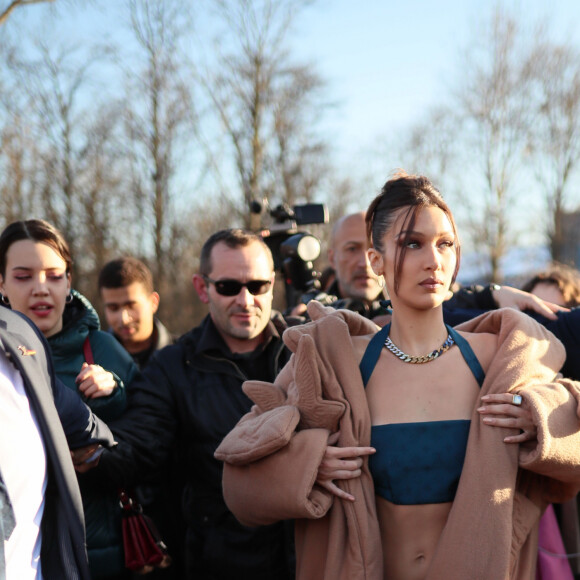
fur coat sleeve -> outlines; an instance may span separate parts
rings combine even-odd
[[[324,310],[319,304],[308,309],[315,322],[287,330],[283,338],[294,354],[273,384],[253,382],[245,383],[244,390],[256,404],[224,440],[216,452],[216,457],[225,461],[223,481],[224,496],[230,509],[242,523],[256,525],[286,518],[296,519],[297,578],[382,580],[382,555],[372,479],[365,459],[361,477],[341,482],[341,486],[356,498],[355,502],[342,501],[316,484],[318,469],[325,452],[329,434],[340,431],[339,447],[370,445],[370,417],[358,364],[351,343],[351,333],[377,331],[377,326],[349,311]]]

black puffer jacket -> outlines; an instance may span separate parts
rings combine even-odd
[[[186,557],[187,577],[216,578],[284,579],[292,577],[292,532],[289,525],[284,523],[262,528],[247,528],[239,524],[224,503],[221,486],[222,464],[213,457],[214,451],[225,436],[250,409],[253,403],[241,390],[242,383],[248,379],[272,380],[288,360],[289,352],[283,345],[281,334],[286,325],[282,317],[276,314],[266,330],[269,337],[262,349],[243,355],[230,353],[208,316],[199,326],[182,336],[175,344],[155,353],[144,370],[142,378],[135,379],[128,390],[128,409],[123,418],[110,426],[120,442],[117,451],[104,454],[96,471],[111,482],[133,485],[153,473],[176,449],[184,485],[182,505],[187,528]]]

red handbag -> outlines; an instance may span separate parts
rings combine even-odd
[[[151,518],[145,515],[141,505],[125,490],[121,489],[118,494],[123,515],[122,522],[122,534],[126,568],[140,574],[147,574],[157,568],[165,568],[169,566],[172,560],[168,553],[167,548]],[[88,335],[83,344],[83,350],[85,361],[89,364],[94,364],[94,359]]]
[[[124,490],[120,490],[119,495],[120,501],[123,512],[122,529],[125,559],[125,567],[139,574],[146,574],[157,568],[167,568],[171,563],[171,558],[168,553],[167,548],[161,538],[152,520],[144,514],[141,505]]]

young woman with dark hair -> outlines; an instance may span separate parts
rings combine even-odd
[[[44,220],[32,219],[11,223],[0,235],[0,299],[3,305],[26,315],[46,337],[50,347],[57,377],[69,388],[78,393],[97,416],[107,422],[120,417],[126,406],[125,386],[130,382],[137,369],[131,358],[113,336],[100,330],[98,315],[88,300],[73,289],[71,275],[72,259],[68,245],[60,231]],[[121,512],[116,492],[92,488],[81,478],[79,482],[85,515],[89,561],[92,579],[118,580],[131,577],[125,568],[121,532]],[[87,348],[94,359],[93,365],[86,361]]]
[[[539,517],[550,501],[563,501],[580,488],[578,402],[579,384],[558,377],[565,351],[552,335],[528,316],[509,308],[487,313],[454,329],[444,324],[442,306],[459,269],[460,245],[452,213],[433,184],[425,177],[400,174],[388,181],[367,211],[366,222],[373,243],[368,255],[374,272],[383,277],[392,305],[392,322],[381,330],[355,313],[322,307],[314,302],[308,308],[314,322],[287,330],[283,339],[295,354],[273,384],[246,382],[243,389],[257,405],[226,438],[215,455],[224,461],[224,493],[230,509],[246,525],[263,524],[286,518],[296,518],[297,578],[418,580],[484,578],[530,580],[534,573]]]

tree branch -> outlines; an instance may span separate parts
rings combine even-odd
[[[0,25],[3,25],[10,15],[15,8],[26,5],[48,2],[52,2],[55,0],[13,0],[0,14]]]

